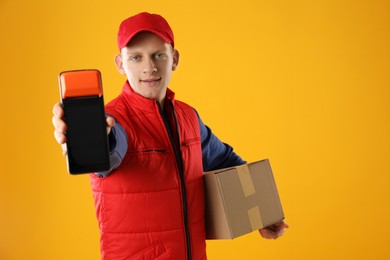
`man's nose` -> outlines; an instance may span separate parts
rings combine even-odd
[[[152,73],[157,72],[157,68],[155,63],[152,58],[148,58],[147,60],[146,58],[144,64],[143,69],[143,73]]]

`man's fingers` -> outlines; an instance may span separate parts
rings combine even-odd
[[[65,123],[62,119],[58,118],[55,116],[53,116],[52,120],[55,130],[54,129],[54,134],[56,141],[60,144],[64,144],[66,141],[66,137],[65,132],[66,134],[67,127]]]
[[[268,228],[265,228],[260,230],[260,233],[264,238],[269,239],[276,239],[282,235],[283,235],[284,231],[282,233],[281,231],[277,231],[277,232],[272,230]]]
[[[290,226],[283,221],[273,225],[259,230],[260,233],[264,238],[269,239],[276,239],[284,234],[286,228],[290,228],[288,227]]]
[[[115,125],[115,121],[114,118],[110,117],[112,116],[107,116],[106,118],[107,126],[112,127]]]
[[[275,231],[276,238],[277,237],[278,237],[282,236],[285,232],[285,228],[281,228],[281,229]]]
[[[272,231],[266,228],[262,228],[264,229],[260,229],[259,231],[262,237],[266,239],[274,239],[276,238],[276,234]]]
[[[64,116],[64,112],[61,104],[59,102],[55,104],[53,108],[53,115],[59,118],[62,118]]]
[[[53,114],[52,121],[53,125],[57,131],[61,132],[64,134],[66,132],[67,128],[65,123],[62,119],[64,115],[64,112],[61,104],[57,102],[53,108]]]
[[[63,133],[65,133],[67,129],[67,127],[65,123],[62,119],[55,116],[53,116],[52,119],[53,127],[54,125],[55,129]]]
[[[59,144],[63,144],[66,143],[66,138],[65,134],[61,131],[58,131],[57,128],[54,132],[54,135],[56,140]]]
[[[55,138],[57,142],[61,145],[62,151],[62,153],[64,156],[67,155],[66,138],[66,137],[63,133],[56,130],[55,129],[54,134]]]
[[[109,116],[106,117],[106,122],[107,136],[110,133],[111,129],[115,124],[115,122],[114,118],[113,118]]]
[[[283,221],[282,221],[278,223],[274,225],[273,226],[277,229],[282,229],[289,228],[289,225]]]
[[[67,154],[67,150],[66,143],[64,143],[60,146],[62,146],[62,152],[63,156],[66,156]]]

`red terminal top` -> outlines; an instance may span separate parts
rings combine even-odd
[[[102,96],[103,92],[102,91],[101,78],[100,71],[91,69],[89,70],[81,70],[67,71],[60,73],[59,78],[61,91],[61,95],[62,99],[77,97],[88,96]]]

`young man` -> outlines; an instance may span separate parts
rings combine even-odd
[[[201,120],[194,109],[188,105],[174,99],[174,94],[168,87],[171,75],[179,63],[179,53],[174,47],[174,38],[172,30],[164,18],[156,14],[140,13],[125,20],[121,23],[118,34],[118,45],[120,52],[114,59],[120,73],[126,76],[127,80],[120,95],[106,105],[107,121],[111,152],[110,156],[111,168],[108,172],[91,174],[91,182],[101,234],[101,247],[102,259],[206,259],[205,241],[203,172],[245,163],[233,150],[230,146],[221,142]],[[64,145],[66,141],[66,125],[62,119],[63,111],[60,104],[56,104],[53,110],[53,121],[57,142]],[[282,222],[259,232],[266,238],[276,238],[282,235],[287,225]]]

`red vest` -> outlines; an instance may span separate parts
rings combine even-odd
[[[204,196],[201,139],[198,118],[194,109],[184,103],[174,100],[174,93],[167,89],[166,107],[171,107],[171,113],[167,113],[169,122],[177,122],[177,128],[173,126],[173,131],[178,132],[180,147],[176,156],[169,134],[158,104],[155,100],[145,98],[135,93],[127,82],[121,94],[106,106],[106,113],[112,115],[125,130],[128,137],[128,150],[119,168],[115,170],[106,178],[100,178],[91,174],[91,182],[98,220],[101,233],[101,249],[102,259],[135,259],[150,260],[155,259],[186,260],[189,251],[192,260],[206,259],[205,242],[204,211]],[[182,168],[179,163],[181,155]]]

